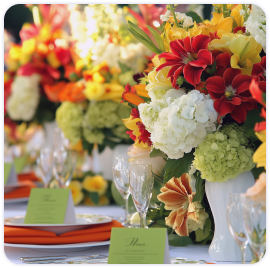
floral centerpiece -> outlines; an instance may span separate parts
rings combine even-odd
[[[144,20],[140,15],[130,8],[120,8],[115,5],[69,5],[70,14],[70,22],[76,58],[73,70],[70,70],[70,79],[73,81],[63,85],[59,83],[58,87],[51,88],[51,92],[62,102],[56,113],[56,120],[66,137],[73,144],[79,143],[84,150],[88,150],[89,155],[96,144],[100,153],[108,146],[111,148],[118,144],[129,144],[133,142],[126,133],[127,129],[122,123],[122,119],[126,117],[130,114],[131,109],[125,104],[120,103],[124,87],[128,83],[135,85],[138,78],[142,76],[142,72],[146,69],[152,55],[150,51],[140,43],[130,34],[126,27],[126,20],[130,18],[135,24],[143,25]],[[160,10],[154,6],[150,5],[152,9],[160,15]]]
[[[122,121],[129,129],[128,133],[136,146],[148,149],[151,157],[162,157],[166,162],[163,177],[163,184],[157,197],[161,207],[149,209],[148,216],[151,221],[150,227],[168,227],[170,245],[183,246],[193,243],[208,243],[214,238],[214,219],[205,192],[205,182],[220,183],[232,181],[242,173],[251,170],[256,179],[262,170],[256,168],[252,160],[259,162],[258,167],[263,166],[261,162],[260,148],[254,153],[260,142],[256,136],[265,142],[265,133],[254,133],[253,129],[256,121],[260,121],[258,110],[259,103],[253,94],[260,95],[259,102],[263,99],[260,92],[266,92],[265,57],[265,14],[255,5],[235,5],[215,5],[212,20],[203,20],[194,11],[187,14],[175,12],[175,6],[168,4],[166,13],[160,16],[160,25],[158,30],[148,26],[153,38],[129,21],[129,31],[156,55],[152,60],[154,66],[153,70],[140,79],[140,84],[133,86],[127,85],[122,99],[128,102],[132,108],[130,117]],[[256,127],[263,131],[264,122]],[[257,27],[260,31],[254,31],[254,20]],[[261,114],[265,118],[265,110]]]
[[[21,43],[19,44],[12,43],[9,47],[5,54],[5,62],[4,91],[5,101],[4,106],[5,124],[9,124],[13,130],[16,124],[23,122],[35,122],[39,124],[48,121],[54,120],[56,108],[59,106],[50,97],[46,95],[47,86],[53,86],[57,81],[67,80],[65,77],[65,69],[71,62],[71,54],[67,32],[64,30],[65,24],[69,14],[65,5],[51,5],[42,4],[38,5],[27,5],[32,10],[34,22],[33,24],[25,23],[20,31]]]

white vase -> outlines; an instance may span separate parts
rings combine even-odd
[[[211,258],[216,261],[224,261],[222,262],[231,261],[241,261],[241,252],[239,247],[233,238],[230,232],[227,224],[226,209],[229,198],[229,193],[245,193],[247,189],[254,185],[255,181],[252,173],[250,171],[240,174],[237,178],[223,182],[214,182],[206,181],[205,186],[205,190],[214,219],[215,225],[215,230],[213,239],[209,248],[209,253]],[[248,246],[247,245],[246,252],[246,261],[252,261],[252,255]]]
[[[131,145],[121,144],[116,146],[113,150],[111,149],[107,146],[103,152],[101,153],[98,152],[98,148],[94,148],[92,153],[93,165],[93,172],[97,173],[101,172],[104,178],[108,180],[112,180],[112,166],[114,157],[118,154],[127,153],[128,149]]]

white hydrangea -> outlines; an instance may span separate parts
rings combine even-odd
[[[198,146],[203,140],[206,135],[215,131],[216,127],[217,113],[213,106],[213,101],[210,96],[199,92],[198,90],[193,90],[186,94],[181,88],[178,94],[175,89],[172,89],[167,91],[162,100],[155,100],[147,104],[140,104],[139,106],[140,116],[145,127],[151,134],[151,140],[153,143],[154,148],[159,149],[168,155],[169,158],[174,159],[182,158],[184,153],[188,153],[194,148]]]
[[[169,10],[167,10],[165,14],[161,15],[160,14],[160,18],[164,23],[164,21],[168,21],[172,15],[171,11]]]
[[[265,52],[266,52],[266,17],[264,11],[259,7],[255,5],[252,5],[252,9],[248,18],[244,25],[246,28],[246,32],[249,32],[255,39],[259,44],[261,44]]]
[[[12,120],[17,120],[30,121],[33,117],[36,111],[37,107],[39,103],[40,94],[39,89],[40,76],[38,74],[34,74],[30,76],[16,76],[11,86],[11,94],[7,101],[7,111],[9,115]]]

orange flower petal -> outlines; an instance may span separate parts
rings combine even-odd
[[[189,236],[188,225],[188,220],[187,216],[186,216],[183,221],[182,225],[178,226],[175,228],[175,232],[180,236]]]
[[[146,85],[134,85],[134,87],[136,91],[137,95],[145,97],[150,98],[148,94],[148,91],[145,89]]]
[[[135,104],[133,105],[138,105],[145,102],[144,100],[135,94],[133,93],[128,92],[128,93],[123,94],[123,99],[124,99],[130,103]]]

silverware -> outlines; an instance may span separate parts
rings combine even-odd
[[[84,259],[97,260],[107,258],[107,256],[105,255],[97,255],[83,256],[79,256],[69,257],[65,255],[61,256],[53,256],[35,257],[21,257],[20,260],[25,263],[38,263],[42,262],[47,263],[51,262],[68,261],[73,261],[77,259]]]

